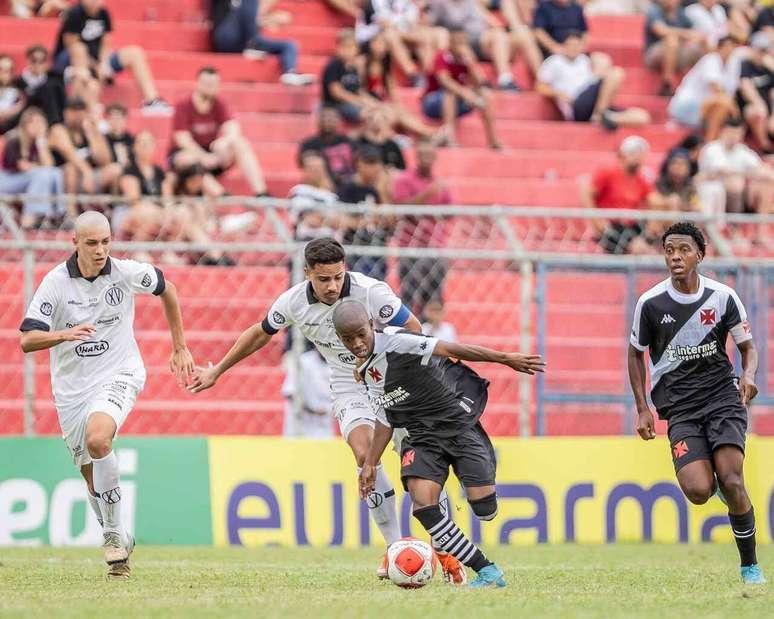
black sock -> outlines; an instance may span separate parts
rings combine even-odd
[[[462,563],[477,572],[487,566],[492,564],[481,551],[478,547],[471,543],[464,534],[451,519],[447,519],[443,514],[437,504],[415,510],[413,514],[432,537],[436,549],[447,552],[456,558]]]
[[[742,567],[749,566],[757,563],[755,533],[755,518],[752,506],[747,513],[739,515],[729,514],[729,519],[732,530],[739,552]]]

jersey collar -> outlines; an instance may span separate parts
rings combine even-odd
[[[679,291],[674,287],[672,282],[671,277],[667,280],[667,290],[670,297],[675,301],[682,304],[691,304],[700,300],[704,294],[705,288],[705,278],[699,274],[699,284],[698,291],[693,294],[686,294]]]
[[[77,251],[70,256],[66,262],[68,273],[71,278],[83,278],[93,282],[96,278],[86,278],[81,272],[77,262]],[[112,266],[110,257],[107,257],[105,264],[97,276],[97,277],[110,274]]]
[[[350,296],[351,284],[351,279],[349,273],[345,273],[344,281],[339,299],[340,299]],[[315,295],[311,282],[308,282],[306,289],[306,296],[309,306],[319,302],[320,302]]]

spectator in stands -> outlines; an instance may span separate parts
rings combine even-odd
[[[737,115],[738,111],[731,94],[735,92],[738,84],[740,65],[731,58],[737,44],[729,36],[719,41],[717,51],[708,53],[685,75],[669,105],[670,116],[682,124],[691,127],[705,126],[705,136],[708,142],[716,139],[724,122],[730,117]]]
[[[353,30],[345,29],[338,32],[335,55],[327,62],[322,75],[322,91],[323,105],[335,107],[346,121],[355,123],[361,121],[361,109],[380,105],[378,100],[368,94],[364,87],[362,79],[363,67],[362,59],[358,57],[358,48]]]
[[[450,34],[450,46],[448,50],[439,52],[435,59],[433,71],[428,77],[427,89],[422,100],[423,113],[430,118],[443,121],[446,145],[456,146],[456,119],[475,110],[480,111],[489,147],[500,150],[501,146],[496,134],[493,107],[489,93],[484,88],[484,81],[477,66],[475,56],[469,44],[467,31],[463,30],[452,30]]]
[[[119,164],[124,170],[133,164],[133,156],[134,136],[127,130],[128,112],[125,106],[120,103],[112,103],[106,107],[106,113],[107,131],[105,135],[109,145],[111,153],[111,160]]]
[[[11,4],[12,14],[16,17],[25,19],[36,16],[43,17],[51,17],[56,16],[69,8],[69,4],[67,0],[12,0]]]
[[[730,35],[729,28],[729,21],[726,12],[718,0],[697,0],[697,2],[691,4],[685,8],[685,14],[694,30],[705,35],[707,41],[710,49],[714,49],[720,39]]]
[[[212,67],[204,67],[198,71],[196,87],[192,95],[177,103],[172,124],[173,133],[169,160],[171,169],[179,171],[198,165],[215,177],[220,175],[236,163],[256,196],[267,195],[267,189],[259,162],[249,142],[243,135],[239,124],[233,117],[224,100],[219,96],[220,78],[218,71]]]
[[[37,107],[43,111],[49,125],[62,122],[65,99],[65,87],[62,76],[51,71],[50,61],[48,51],[41,45],[37,44],[29,47],[25,53],[27,65],[21,73],[17,81],[17,86],[24,94],[27,107]]]
[[[756,141],[765,154],[773,154],[771,137],[774,133],[774,56],[771,52],[773,39],[767,32],[757,32],[752,38],[750,44],[750,56],[741,63],[740,82],[737,94],[737,103]]]
[[[424,316],[426,321],[422,323],[422,333],[427,336],[434,337],[447,342],[458,342],[457,330],[452,323],[445,320],[445,306],[441,296],[430,300],[424,309]]]
[[[699,210],[699,204],[695,185],[691,173],[691,155],[686,149],[676,149],[668,155],[655,186],[656,191],[651,206],[657,210],[688,211]]]
[[[404,172],[395,179],[392,190],[392,200],[397,204],[422,205],[450,205],[454,202],[446,182],[436,177],[434,173],[437,152],[433,143],[427,140],[419,140],[416,146],[416,168]],[[446,260],[438,258],[419,258],[401,257],[399,264],[399,274],[401,285],[401,296],[416,315],[421,315],[424,308],[431,299],[442,296],[447,267]],[[405,216],[398,221],[395,234],[398,245],[402,247],[441,248],[446,246],[447,236],[446,226],[442,218],[433,216]]]
[[[324,106],[319,110],[318,121],[318,134],[304,140],[299,147],[298,156],[299,165],[301,165],[301,155],[308,151],[318,152],[323,156],[332,179],[337,186],[349,180],[355,171],[354,156],[354,147],[352,141],[339,130],[341,118],[336,107]]]
[[[385,186],[384,180],[385,172],[380,151],[372,146],[364,146],[356,151],[356,173],[351,181],[339,187],[337,191],[340,201],[347,204],[362,204],[374,206],[388,201],[379,189]],[[375,246],[386,246],[394,228],[394,217],[379,215],[376,211],[365,214],[349,215],[343,223],[343,243],[352,245]],[[384,280],[386,276],[386,260],[382,257],[360,256],[353,252],[348,257],[349,267],[374,278]]]
[[[0,135],[5,133],[16,127],[18,123],[20,115],[24,108],[25,104],[23,92],[19,88],[16,83],[15,64],[12,58],[8,55],[2,54],[0,57]]]
[[[282,386],[282,393],[285,399],[285,409],[283,433],[284,437],[299,437],[321,439],[335,437],[332,420],[332,399],[330,387],[330,367],[318,350],[313,346],[300,355],[297,368],[292,359],[286,361],[286,376]],[[295,398],[300,398],[301,410],[297,412]]]
[[[331,208],[338,201],[338,197],[335,193],[335,186],[328,172],[325,159],[318,151],[304,151],[300,155],[302,175],[300,183],[292,187],[288,197],[291,202],[291,213],[295,231],[294,238],[300,241],[307,241],[320,237],[339,238],[338,225],[338,218]]]
[[[54,70],[63,74],[70,65],[77,71],[93,71],[102,82],[111,83],[115,73],[120,72],[127,68],[131,69],[144,101],[142,110],[145,115],[169,115],[172,111],[169,105],[159,97],[143,48],[136,46],[129,46],[114,50],[112,44],[112,23],[110,15],[104,5],[104,0],[80,0],[78,4],[71,7],[63,17],[54,54]]]
[[[619,126],[641,126],[650,122],[650,115],[646,110],[639,108],[621,109],[613,107],[613,100],[622,84],[625,76],[623,68],[617,67],[610,67],[595,73],[589,56],[582,52],[583,46],[582,35],[578,32],[570,32],[560,47],[561,52],[553,55],[545,60],[538,73],[537,92],[552,99],[566,120],[598,123],[608,129],[614,130]]]
[[[725,124],[717,140],[706,144],[701,153],[699,162],[700,170],[704,180],[699,184],[699,190],[702,200],[713,214],[751,212],[770,212],[774,203],[774,170],[765,164],[755,152],[743,143],[745,131],[744,123],[738,119],[730,119]]]
[[[582,205],[587,208],[608,209],[646,209],[654,202],[655,196],[652,185],[642,173],[642,167],[649,151],[649,143],[640,136],[629,136],[622,141],[618,154],[619,162],[616,166],[603,168],[595,172],[590,184],[584,184],[581,194]],[[607,253],[618,254],[627,253],[638,254],[649,253],[650,249],[646,238],[644,225],[635,220],[593,220],[593,224],[599,236],[599,244]]]
[[[111,162],[110,148],[106,139],[100,132],[95,121],[88,115],[86,102],[78,98],[69,98],[65,104],[63,123],[52,126],[49,138],[52,151],[57,166],[63,166],[66,192],[72,194],[84,193],[89,194],[109,193],[113,191],[123,168],[118,164]],[[69,214],[76,215],[75,209]]]
[[[54,166],[54,160],[47,141],[48,126],[44,114],[38,108],[28,108],[21,115],[18,129],[8,135],[3,152],[2,165],[0,172],[0,194],[27,194],[32,197],[24,200],[22,210],[21,225],[25,228],[37,227],[46,222],[54,222],[59,216],[64,214],[64,209],[60,210],[56,201],[39,197],[44,195],[53,196],[63,194],[64,184],[62,171]]]
[[[367,144],[378,149],[382,155],[382,161],[388,171],[397,170],[404,170],[406,166],[402,152],[397,142],[393,139],[394,133],[390,125],[387,111],[382,108],[371,108],[365,116],[365,121],[360,135],[355,142],[356,149]]]
[[[475,53],[475,57],[483,61],[490,61],[495,69],[497,88],[504,90],[519,90],[513,78],[511,63],[514,56],[519,52],[523,53],[533,72],[537,71],[541,59],[533,34],[529,29],[520,29],[515,32],[508,33],[501,27],[489,21],[488,16],[478,0],[430,0],[428,15],[430,22],[451,32],[463,30],[467,33],[470,47]]]
[[[693,66],[709,48],[706,35],[693,29],[680,0],[657,0],[647,12],[645,31],[645,63],[651,69],[660,70],[662,82],[658,95],[670,97],[674,94],[674,84],[677,73]]]
[[[774,37],[774,6],[767,6],[762,8],[761,8],[753,24],[752,29],[753,33],[763,31],[768,33],[770,37]]]
[[[131,142],[132,153],[127,158],[120,181],[121,194],[131,202],[138,201],[142,198],[169,198],[173,195],[175,178],[173,173],[165,173],[163,169],[155,163],[156,153],[156,139],[149,130],[143,130]]]
[[[228,53],[257,52],[261,54],[277,55],[280,59],[282,73],[280,79],[281,83],[291,86],[301,86],[310,84],[314,81],[311,75],[297,73],[298,57],[298,43],[290,40],[269,38],[262,33],[262,26],[270,25],[271,19],[270,11],[275,2],[271,0],[265,0],[259,4],[259,0],[210,0],[210,17],[212,25],[211,39],[214,51]]]
[[[420,20],[420,8],[414,0],[365,0],[363,8],[362,18],[357,21],[355,32],[357,41],[361,48],[366,46],[377,36],[381,37],[385,43],[391,56],[411,82],[417,85],[432,61],[437,50],[448,45],[448,37],[444,29],[425,25]],[[411,52],[415,53],[419,61],[419,67],[413,59]]]
[[[575,0],[543,0],[538,4],[533,23],[538,43],[545,56],[561,53],[562,45],[570,33],[581,33],[585,45],[588,27],[583,11],[583,7]]]
[[[666,163],[676,151],[684,150],[688,152],[690,159],[690,174],[691,178],[695,178],[698,173],[699,169],[698,163],[701,150],[704,144],[704,140],[702,136],[696,132],[685,137],[677,144],[671,148],[663,162],[660,171],[660,175],[664,175],[666,168]]]
[[[335,10],[351,18],[356,21],[361,18],[363,1],[361,0],[326,0],[328,5],[329,5]]]

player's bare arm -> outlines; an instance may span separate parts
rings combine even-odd
[[[64,330],[52,331],[34,330],[21,333],[21,349],[26,353],[47,349],[67,341],[87,341],[96,330],[94,326],[90,324],[83,324]]]
[[[737,345],[741,355],[743,372],[739,382],[739,386],[742,404],[745,406],[758,395],[758,389],[755,383],[755,377],[758,366],[758,353],[753,340],[747,340]]]
[[[187,347],[184,334],[182,315],[176,288],[172,282],[167,281],[164,290],[160,296],[164,309],[166,319],[169,326],[173,347],[173,351],[170,358],[169,365],[170,369],[175,376],[179,386],[184,386],[189,382],[194,370],[194,362],[191,354]]]
[[[383,424],[377,421],[375,424],[373,438],[370,449],[364,463],[359,477],[360,495],[362,499],[366,499],[370,493],[374,491],[376,476],[376,468],[387,446],[391,441],[393,434],[393,427]]]
[[[491,362],[505,365],[519,372],[533,375],[537,372],[545,372],[545,361],[538,355],[531,355],[514,352],[502,352],[478,346],[439,341],[434,350],[433,355],[459,359],[464,361],[479,362]]]
[[[638,413],[637,430],[640,437],[644,440],[650,440],[655,438],[655,421],[654,416],[648,405],[646,397],[646,373],[644,356],[644,352],[639,350],[630,344],[628,348],[627,361],[629,378],[632,391],[634,396],[636,408]]]
[[[220,376],[237,363],[264,347],[270,340],[272,336],[264,331],[260,324],[256,324],[243,331],[232,347],[218,363],[205,368],[197,367],[195,371],[193,380],[187,389],[193,393],[198,393],[212,387],[217,381]]]

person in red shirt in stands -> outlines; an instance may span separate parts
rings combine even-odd
[[[450,42],[448,50],[438,52],[431,72],[428,76],[427,89],[422,100],[422,110],[427,117],[443,121],[445,132],[446,144],[451,146],[456,145],[455,123],[457,118],[476,110],[480,112],[484,124],[487,140],[491,148],[500,150],[501,146],[495,134],[493,107],[489,93],[483,88],[484,82],[478,68],[475,54],[470,46],[467,32],[463,30],[451,30],[450,35]]]
[[[652,207],[656,196],[652,183],[642,174],[642,167],[649,151],[649,143],[641,136],[630,136],[622,141],[618,152],[619,164],[600,169],[595,172],[590,183],[582,188],[581,200],[584,207],[602,209],[643,209]],[[591,220],[599,235],[600,246],[608,253],[618,254],[627,253],[636,254],[651,253],[646,227],[636,220]]]
[[[252,192],[258,196],[267,195],[267,190],[260,164],[247,139],[242,135],[240,126],[232,116],[225,102],[218,96],[220,79],[217,68],[205,67],[198,71],[196,88],[191,96],[176,104],[172,126],[173,134],[169,159],[170,168],[177,172],[199,165],[214,176],[218,176],[236,163],[250,186]]]

